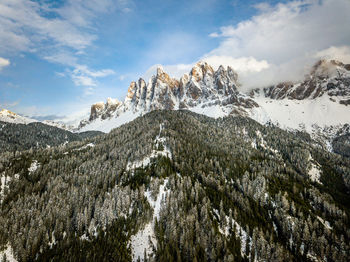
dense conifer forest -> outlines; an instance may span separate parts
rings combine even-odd
[[[19,151],[9,146],[0,155],[1,196],[0,213],[0,251],[10,247],[18,261],[129,261],[138,259],[148,261],[350,261],[350,161],[348,157],[326,151],[305,133],[285,131],[275,126],[263,126],[253,120],[243,117],[228,117],[215,119],[185,111],[153,111],[106,134],[82,139],[67,139],[71,143],[51,142],[53,147],[39,149],[33,142],[36,138],[32,136],[26,141],[28,131],[4,131],[5,125],[0,132],[3,145],[6,137],[19,146],[26,145],[27,150]],[[49,132],[47,139],[51,141],[62,135]],[[139,236],[147,236],[141,239],[145,248],[139,248]],[[41,145],[50,144],[42,140]]]
[[[0,152],[11,151],[20,151],[32,149],[36,149],[45,147],[56,146],[66,143],[74,141],[79,141],[85,138],[92,137],[103,133],[99,131],[90,131],[78,133],[74,133],[52,126],[37,122],[26,124],[21,124],[9,123],[0,121]]]

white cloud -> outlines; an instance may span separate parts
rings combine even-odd
[[[84,75],[82,75],[72,74],[71,77],[73,81],[76,86],[97,86],[96,81],[92,78],[88,76]]]
[[[77,65],[75,69],[74,68],[74,73],[77,74],[81,74],[89,76],[95,78],[100,77],[104,77],[115,74],[115,73],[113,70],[109,69],[104,69],[96,71],[93,71],[89,69],[86,65]]]
[[[66,75],[70,76],[76,86],[82,86],[93,87],[97,86],[97,83],[96,78],[100,78],[115,74],[114,70],[108,69],[104,69],[95,71],[91,70],[85,65],[81,65],[77,64],[73,70],[68,70]],[[84,91],[84,94],[90,94],[91,90],[89,88],[88,92]]]
[[[255,6],[260,13],[250,19],[239,23],[235,26],[231,25],[222,27],[219,32],[214,32],[209,36],[222,38],[220,45],[202,58],[208,61],[216,61],[218,57],[225,57],[223,62],[232,60],[231,65],[238,71],[242,70],[238,68],[242,66],[247,73],[251,69],[249,74],[240,74],[241,80],[246,87],[266,86],[284,80],[298,80],[302,78],[312,64],[321,57],[337,59],[345,62],[349,59],[350,51],[350,32],[348,28],[350,24],[350,0],[327,0],[323,1],[311,0],[295,1],[274,6],[263,4]],[[258,61],[267,63],[255,63]]]
[[[257,15],[236,25],[230,25],[220,28],[219,32],[213,32],[208,36],[221,39],[219,46],[199,59],[206,61],[216,69],[220,64],[226,66],[231,65],[239,74],[240,81],[246,89],[268,86],[283,81],[294,81],[301,80],[315,62],[321,58],[336,59],[348,63],[350,59],[350,32],[348,28],[350,24],[350,1],[346,0],[301,0],[273,6],[265,3],[254,6],[258,11]],[[179,77],[184,73],[189,71],[191,67],[196,61],[190,64],[167,65],[163,67],[171,76]],[[157,65],[150,68],[144,75],[148,77],[155,73]],[[164,53],[171,53],[169,49]]]
[[[43,57],[46,60],[50,62],[64,65],[73,67],[77,65],[77,57],[68,52],[62,51],[59,52],[50,54]]]
[[[244,73],[259,72],[270,67],[266,60],[258,61],[255,58],[251,57],[246,57],[234,58],[230,56],[219,56],[213,55],[215,56],[211,56],[203,58],[203,61],[205,61],[216,69],[221,65],[226,66],[224,67],[230,66],[234,68],[235,68],[238,73]]]
[[[91,44],[96,38],[94,34],[72,23],[63,17],[59,16],[59,9],[52,8],[49,5],[38,2],[22,0],[3,0],[0,4],[0,32],[0,48],[2,51],[6,50],[14,52],[19,51],[28,51],[34,47],[39,47],[43,48],[41,44],[51,40],[55,46],[64,46],[78,50],[83,49]],[[11,36],[9,40],[4,37]],[[88,16],[84,18],[88,21]]]
[[[10,65],[10,61],[7,59],[0,57],[0,71],[5,67]]]
[[[183,74],[188,73],[191,69],[193,67],[194,63],[192,64],[180,64],[168,65],[164,65],[162,66],[164,71],[168,73],[171,77],[179,79]],[[154,75],[156,75],[158,65],[159,67],[160,65],[161,64],[157,64],[152,66],[143,74],[142,78],[146,81],[147,81]]]
[[[128,0],[120,0],[116,1],[110,0],[68,0],[62,3],[49,3],[45,1],[11,0],[2,0],[0,3],[0,52],[18,52],[42,49],[46,49],[50,44],[54,50],[61,47],[67,47],[79,51],[83,50],[92,44],[97,38],[94,28],[94,22],[101,14],[108,13],[116,9],[122,11],[126,8],[130,9],[132,2]],[[48,46],[48,41],[52,41],[49,45]]]
[[[315,57],[317,58],[324,59],[333,59],[341,61],[345,63],[350,63],[350,46],[342,46],[338,47],[332,46],[331,47],[320,51],[316,53]]]
[[[94,89],[91,87],[87,87],[89,88],[85,88],[84,91],[84,96],[89,96],[93,94],[94,94]]]
[[[69,75],[76,85],[85,86],[97,86],[96,78],[104,77],[115,73],[110,69],[104,69],[95,71],[88,68],[88,66],[79,64],[80,56],[85,55],[85,49],[93,44],[96,39],[95,20],[102,14],[110,12],[117,9],[124,13],[123,9],[131,7],[132,2],[128,0],[86,0],[82,1],[68,0],[63,3],[49,3],[45,1],[9,0],[0,0],[0,55],[3,53],[18,54],[22,52],[29,52],[34,53],[49,62],[59,64],[68,67],[65,75]],[[5,66],[4,61],[0,60],[0,69]]]

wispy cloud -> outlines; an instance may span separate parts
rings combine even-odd
[[[7,59],[0,57],[0,71],[5,67],[10,65],[10,61]]]
[[[38,2],[22,0],[3,0],[0,4],[0,26],[2,29],[0,35],[0,43],[1,50],[6,50],[14,52],[19,51],[29,51],[33,48],[44,48],[44,43],[51,41],[56,46],[64,46],[78,50],[83,49],[92,43],[97,38],[94,34],[59,15],[61,9],[52,7],[48,4]],[[82,19],[88,21],[89,17],[85,15]],[[12,37],[6,40],[7,35]],[[66,9],[65,5],[62,9]]]
[[[93,43],[97,38],[94,21],[102,14],[110,12],[118,8],[122,13],[125,8],[129,8],[131,1],[125,0],[87,0],[83,1],[69,0],[59,4],[45,1],[11,0],[2,0],[0,3],[0,55],[4,53],[18,54],[22,52],[31,52],[52,63],[57,63],[68,67],[68,71],[71,72],[70,76],[76,85],[91,86],[96,86],[96,78],[106,76],[114,73],[111,69],[105,69],[96,71],[89,69],[87,65],[82,65],[79,62],[81,56],[86,54],[86,48],[93,45]],[[5,64],[6,60],[0,60],[0,71]]]
[[[76,86],[95,87],[98,85],[97,78],[101,78],[116,74],[115,73],[115,71],[110,69],[94,70],[89,69],[88,66],[84,65],[77,64],[73,64],[73,69],[68,69],[64,72],[56,72],[56,75],[60,77],[70,77]],[[84,91],[84,94],[91,94],[91,89],[89,89],[89,92]]]

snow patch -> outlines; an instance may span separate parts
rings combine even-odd
[[[166,142],[166,138],[161,136],[161,133],[164,127],[163,124],[160,124],[160,130],[154,141],[155,149],[152,150],[151,154],[138,161],[130,162],[127,165],[126,170],[136,169],[136,168],[148,166],[151,162],[151,160],[158,157],[159,156],[163,156],[167,157],[171,159],[172,155],[170,149],[167,147]],[[162,150],[158,150],[158,148],[162,148]]]
[[[7,261],[12,262],[17,262],[17,261],[14,257],[13,251],[12,247],[8,244],[6,247],[6,249],[2,251],[0,251],[0,262],[4,262],[5,260],[3,260],[4,256],[6,257],[6,262]]]
[[[9,186],[9,182],[11,181],[11,177],[6,176],[6,175],[4,172],[3,175],[1,177],[1,185],[0,190],[1,188],[0,195],[0,203],[2,203],[4,196],[4,192],[7,187],[8,190]]]
[[[325,219],[320,218],[322,217],[317,216],[317,218],[327,229],[331,230],[334,228],[331,227],[329,222],[324,220]]]
[[[79,151],[80,151],[90,147],[94,147],[95,145],[93,143],[89,143],[77,149],[74,150]]]
[[[310,161],[311,165],[311,167],[309,171],[308,172],[309,177],[311,181],[316,182],[320,184],[322,184],[320,180],[321,172],[319,165],[313,159],[311,155],[309,155],[308,161]]]
[[[163,184],[160,185],[159,192],[155,200],[153,200],[152,196],[150,191],[146,191],[144,194],[154,211],[152,221],[145,225],[143,229],[138,231],[135,235],[131,236],[130,242],[132,251],[133,261],[137,261],[139,257],[144,262],[144,254],[146,253],[147,258],[151,256],[153,251],[153,247],[156,247],[157,243],[156,237],[154,231],[155,220],[158,220],[161,207],[162,201],[169,192],[169,190],[165,190],[165,187],[168,182],[168,179],[165,179]]]
[[[29,173],[31,173],[35,172],[40,165],[37,160],[34,160],[31,164],[31,165],[28,169]]]
[[[258,143],[262,148],[263,148],[267,150],[269,150],[275,154],[279,154],[279,151],[275,149],[274,149],[269,146],[268,145],[264,139],[260,131],[261,130],[256,130],[256,134],[259,140],[259,143],[256,139],[255,143],[253,142],[252,141],[252,146],[253,148],[257,148]],[[254,144],[256,145],[253,145]]]
[[[121,113],[104,120],[100,118],[96,119],[78,130],[80,132],[95,130],[100,131],[107,133],[111,131],[111,130],[131,121],[135,119],[142,114],[140,113],[142,112],[132,112],[132,110],[127,110],[129,111],[121,112]]]
[[[241,245],[241,255],[243,256],[245,255],[249,257],[251,255],[247,254],[246,246],[247,248],[247,240],[250,245],[250,248],[252,244],[252,240],[251,238],[247,233],[233,217],[232,219],[232,225],[233,229],[234,227],[236,228],[235,233],[236,237],[240,239]],[[229,236],[230,232],[229,224],[230,220],[229,216],[225,216],[225,222],[226,226],[225,228],[221,228],[219,225],[219,230],[221,234],[225,235],[226,237]],[[220,217],[218,210],[214,209],[214,213],[219,217]]]
[[[215,118],[224,117],[228,115],[229,115],[230,111],[229,112],[228,108],[218,105],[210,105],[200,104],[196,106],[189,108],[189,110],[196,113],[205,115],[209,117]]]

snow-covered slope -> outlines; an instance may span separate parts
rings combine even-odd
[[[350,107],[339,103],[339,99],[337,98],[332,101],[329,96],[325,95],[313,99],[295,100],[287,98],[279,100],[277,100],[260,96],[255,97],[255,100],[260,106],[251,110],[250,117],[259,122],[265,124],[269,122],[279,126],[284,129],[296,129],[305,131],[311,133],[317,129],[329,126],[341,126],[346,123],[350,123]]]
[[[6,109],[2,109],[0,112],[0,121],[12,123],[21,124],[26,124],[34,122],[37,122],[37,120],[36,120],[21,116]]]

